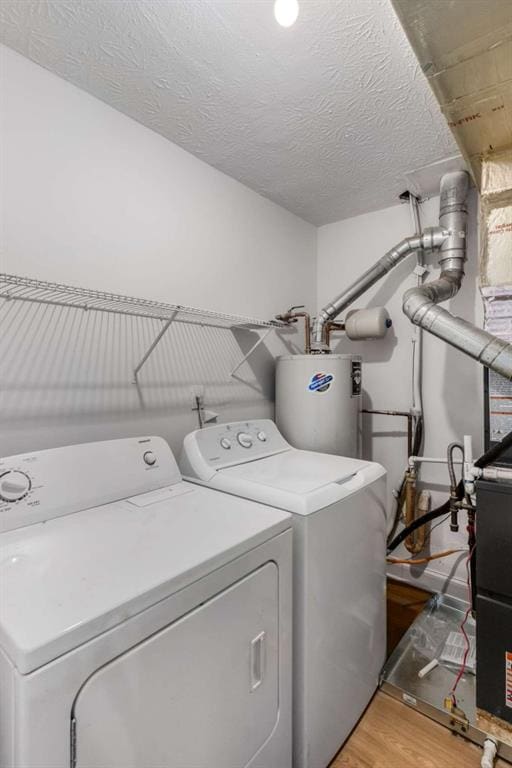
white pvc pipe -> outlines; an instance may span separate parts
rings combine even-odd
[[[412,409],[415,414],[423,415],[422,368],[423,370],[423,329],[419,326],[413,324],[412,345]],[[419,201],[417,197],[410,193],[409,201],[415,234],[420,234],[422,230],[419,209]],[[424,275],[426,271],[423,265],[423,260],[424,252],[422,248],[417,250],[416,255],[417,262],[416,271],[417,280],[416,281],[417,287],[421,287],[423,283]]]
[[[481,476],[483,479],[496,480],[512,480],[512,469],[503,467],[495,467],[491,466],[484,468],[481,472]]]
[[[496,758],[497,754],[497,744],[493,739],[487,738],[484,742],[484,749],[481,761],[481,768],[494,768]]]
[[[433,660],[423,667],[418,673],[418,678],[422,679],[424,677],[428,674],[435,668],[439,665],[439,663],[438,659],[433,659]]]
[[[409,456],[409,466],[413,466],[417,463],[432,463],[447,464],[447,457],[435,457],[413,456]],[[462,459],[455,459],[453,463],[456,464],[461,464],[463,463]]]

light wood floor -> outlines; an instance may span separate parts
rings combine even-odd
[[[380,691],[374,698],[358,725],[345,745],[329,768],[479,768],[482,752],[480,748],[426,717]],[[496,763],[496,768],[510,768],[510,764],[499,759]]]

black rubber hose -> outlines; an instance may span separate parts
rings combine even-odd
[[[404,498],[405,482],[406,476],[404,473],[395,501],[395,511],[392,525],[387,537],[387,545],[393,540],[400,522]]]
[[[414,433],[413,448],[413,455],[417,456],[421,454],[423,439],[423,430],[424,424],[422,415],[419,415],[417,419],[416,426]]]
[[[442,506],[431,511],[418,518],[412,523],[401,531],[391,542],[388,546],[387,553],[389,554],[395,550],[409,535],[419,528],[438,517],[449,514],[450,510],[450,501],[446,501]]]
[[[423,515],[401,531],[391,542],[388,546],[388,554],[395,550],[405,539],[410,534],[420,527],[434,519],[450,512],[450,501],[446,501],[442,506]],[[512,446],[512,430],[495,446],[486,452],[474,462],[474,467],[483,468],[496,460],[507,450]],[[457,498],[462,499],[464,495],[464,486],[461,480],[457,486]]]
[[[498,443],[490,449],[474,462],[474,466],[478,468],[483,468],[492,463],[502,455],[508,448],[512,447],[512,430]]]

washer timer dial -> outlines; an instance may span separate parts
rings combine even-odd
[[[0,500],[8,502],[15,502],[23,498],[31,490],[31,481],[28,475],[18,470],[10,470],[0,476]]]
[[[143,459],[145,463],[149,466],[153,466],[156,464],[157,458],[153,451],[149,450],[143,454]]]
[[[253,444],[253,440],[252,436],[248,433],[244,432],[240,432],[237,436],[238,443],[245,448],[250,448]]]

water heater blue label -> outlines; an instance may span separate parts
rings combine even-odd
[[[312,376],[309,382],[308,386],[308,390],[314,392],[324,392],[328,391],[332,384],[334,380],[334,375],[329,373],[318,372]]]

